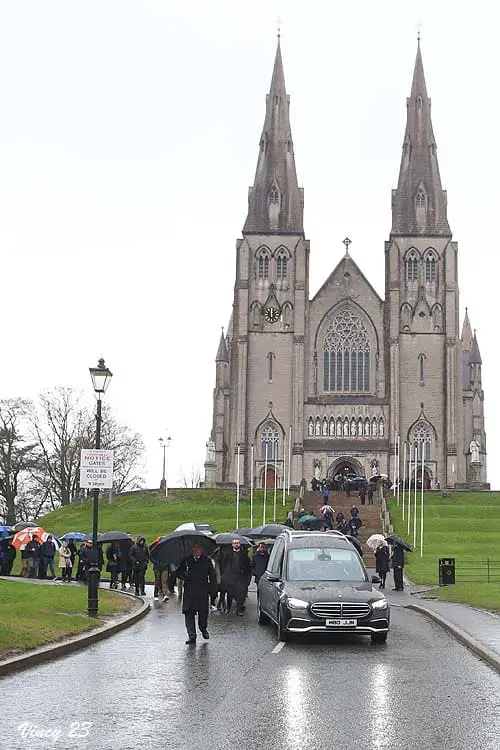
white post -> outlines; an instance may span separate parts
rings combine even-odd
[[[267,487],[267,475],[268,453],[268,443],[266,440],[265,447],[265,456],[264,479],[264,487],[263,510],[263,525],[267,524],[266,523],[266,509]]]
[[[253,528],[253,504],[254,482],[254,446],[252,443],[251,450],[251,464],[250,487],[250,527]]]
[[[238,442],[237,449],[237,480],[236,503],[236,529],[240,528],[239,527],[239,514],[240,492],[240,445]]]
[[[278,446],[276,441],[274,444],[274,460],[275,458],[274,469],[275,477],[274,482],[274,486],[273,509],[273,522],[276,523],[277,517],[277,486],[278,482],[277,465],[277,458]]]
[[[288,479],[287,483],[288,493],[288,498],[290,495],[290,487],[291,465],[291,460],[292,438],[292,428],[290,425],[289,430],[288,455]]]
[[[397,435],[395,431],[394,436],[394,460],[393,481],[393,497],[395,496],[396,492],[396,459],[397,439]]]
[[[424,462],[425,444],[426,443],[422,442],[422,458],[421,481],[421,508],[420,531],[420,557],[423,557],[423,545],[424,523]]]
[[[408,537],[410,533],[411,517],[411,491],[412,485],[411,481],[412,475],[412,445],[409,441],[408,450],[409,456],[408,479],[408,501],[407,524],[407,531]]]
[[[415,453],[414,472],[415,476],[414,489],[414,515],[413,538],[413,546],[415,550],[416,544],[417,520],[417,488],[418,466],[418,448],[419,444],[418,441],[415,445]]]
[[[283,484],[282,491],[283,489],[282,496],[282,504],[284,508],[286,503],[285,497],[286,487],[286,446],[287,438],[286,440],[286,433],[284,436],[283,459],[283,476],[282,480]]]
[[[405,522],[405,496],[406,474],[406,462],[407,458],[406,453],[407,446],[406,441],[404,441],[403,452],[403,475],[402,498],[402,521]]]
[[[400,501],[400,446],[400,437],[398,434],[397,439],[397,474],[396,478],[397,484],[397,504],[399,507]]]

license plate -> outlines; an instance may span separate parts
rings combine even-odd
[[[355,627],[357,624],[357,619],[326,619],[326,627]]]

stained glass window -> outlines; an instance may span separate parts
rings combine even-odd
[[[431,252],[426,258],[425,263],[425,274],[426,282],[430,282],[432,283],[436,281],[436,273],[437,269],[436,258]]]
[[[406,279],[410,282],[418,280],[418,262],[416,254],[412,253],[408,257],[406,261]]]
[[[353,310],[345,308],[336,315],[325,335],[323,357],[323,383],[325,391],[334,392],[368,392],[370,388],[370,345],[366,326]]]
[[[266,459],[266,448],[267,450],[267,460],[273,460],[278,457],[279,447],[279,434],[277,426],[274,422],[268,421],[261,430],[261,442],[262,458]]]
[[[287,254],[285,250],[280,250],[277,256],[276,261],[276,276],[277,280],[284,281],[287,277],[287,270],[288,258]]]
[[[429,424],[421,419],[415,426],[412,431],[412,436],[410,440],[411,444],[418,449],[418,459],[422,461],[422,449],[424,453],[424,460],[430,461],[432,437],[432,432]]]

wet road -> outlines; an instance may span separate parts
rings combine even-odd
[[[255,594],[251,594],[244,618],[214,614],[209,623],[211,639],[188,648],[179,603],[174,596],[166,605],[156,604],[149,615],[133,627],[84,651],[0,680],[0,749],[79,748],[97,750],[212,748],[218,750],[254,747],[264,750],[309,750],[374,748],[459,750],[480,747],[485,750],[500,748],[500,677],[436,625],[416,613],[393,607],[392,628],[387,646],[374,646],[363,638],[316,636],[277,646],[275,628],[256,625]]]

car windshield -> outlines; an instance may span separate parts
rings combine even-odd
[[[346,549],[339,549],[331,547],[321,547],[296,548],[289,551],[288,566],[288,581],[334,581],[363,582],[367,580],[365,571],[356,552]]]

